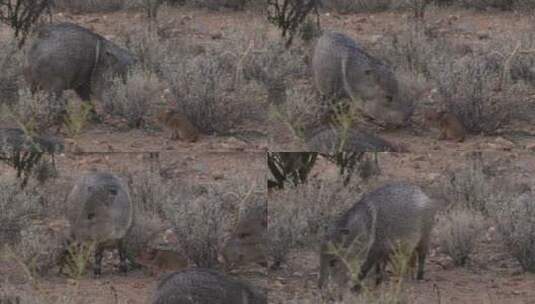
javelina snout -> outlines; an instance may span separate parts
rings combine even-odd
[[[267,297],[264,291],[214,270],[197,268],[177,272],[166,277],[159,283],[153,297],[152,304],[212,304],[216,303],[249,304],[267,304]]]
[[[118,247],[120,259],[120,271],[127,272],[125,244],[123,240],[132,223],[133,217],[133,211],[127,188],[120,181],[117,177],[109,173],[94,173],[82,177],[73,188],[67,199],[69,211],[69,220],[71,224],[74,241],[79,242],[94,242],[96,246],[95,251],[95,255],[94,274],[98,276],[101,272],[101,263],[103,250],[112,247]]]
[[[333,224],[323,242],[320,251],[320,271],[319,284],[320,288],[330,281],[341,287],[352,286],[358,288],[360,281],[364,279],[371,268],[375,266],[377,274],[377,284],[381,281],[386,264],[392,254],[396,250],[398,245],[403,245],[418,258],[417,279],[423,279],[424,267],[428,244],[436,210],[436,206],[431,200],[418,186],[402,183],[391,183],[383,186],[367,194]],[[348,267],[355,260],[359,262],[360,266],[353,270]]]
[[[349,97],[362,111],[365,115],[372,118],[380,124],[387,126],[402,126],[406,124],[412,114],[411,103],[400,97],[398,81],[391,68],[382,62],[365,52],[361,46],[348,36],[341,33],[327,32],[319,38],[315,47],[312,62],[313,77],[316,88],[322,95],[330,97]]]
[[[267,265],[265,248],[267,224],[267,204],[264,202],[253,207],[246,208],[239,218],[238,223],[230,238],[226,241],[222,250],[221,255],[223,262],[229,266],[251,263],[257,263],[264,266]]]

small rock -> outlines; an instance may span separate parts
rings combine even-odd
[[[411,160],[414,161],[424,161],[426,159],[425,155],[421,155],[413,157],[412,158]]]
[[[213,176],[214,180],[222,180],[224,178],[224,174],[222,173],[214,173]]]
[[[535,152],[535,143],[530,143],[532,144],[527,144],[526,147],[526,149],[531,151],[534,152]]]
[[[479,32],[475,35],[477,35],[478,39],[483,40],[489,39],[490,38],[490,34],[486,32]]]
[[[379,42],[383,37],[383,35],[372,35],[370,39],[370,42],[373,44],[375,44]]]
[[[496,144],[503,150],[508,151],[512,150],[515,146],[516,145],[512,142],[503,138],[504,137],[499,137],[495,139],[495,144]]]
[[[211,39],[216,40],[221,39],[223,36],[224,35],[220,32],[216,33],[211,35]]]

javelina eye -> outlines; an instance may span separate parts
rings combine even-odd
[[[93,219],[95,217],[95,213],[88,213],[87,218],[89,219]]]
[[[393,96],[386,96],[386,100],[389,104],[390,103],[393,101]]]
[[[240,239],[242,239],[250,236],[250,233],[241,233],[238,235]]]
[[[335,267],[337,263],[337,260],[330,260],[329,263],[330,268],[331,267]]]

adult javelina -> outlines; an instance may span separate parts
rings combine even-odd
[[[436,209],[433,202],[418,186],[402,183],[392,183],[385,185],[366,195],[342,216],[337,221],[328,233],[321,246],[320,259],[320,270],[319,285],[321,289],[329,278],[339,286],[343,287],[350,283],[357,283],[353,286],[358,289],[360,280],[364,279],[369,270],[375,265],[379,276],[376,283],[381,283],[383,267],[397,245],[401,244],[414,251],[418,259],[417,279],[423,279],[425,258]],[[339,256],[332,252],[333,247],[341,250],[346,262],[355,258],[362,262],[358,276],[358,282],[350,282],[351,272]]]
[[[318,40],[313,53],[312,66],[314,80],[316,88],[322,95],[336,98],[348,96],[362,109],[363,113],[383,124],[397,127],[406,124],[412,113],[413,106],[400,98],[397,79],[389,67],[365,52],[360,45],[344,34],[338,33],[325,33]]]
[[[27,55],[27,63],[24,69],[24,75],[33,92],[40,89],[53,93],[60,96],[64,90],[71,89],[75,90],[82,100],[89,101],[91,95],[95,93],[100,100],[104,83],[106,77],[112,75],[126,76],[127,68],[135,61],[130,53],[101,36],[87,29],[71,23],[61,23],[54,25],[49,25],[40,29]]]
[[[263,202],[252,207],[248,207],[244,209],[239,218],[238,223],[229,240],[224,245],[221,256],[225,264],[232,265],[250,263],[257,263],[267,267],[266,251],[265,244],[266,244],[267,222],[267,203]]]
[[[214,270],[194,268],[177,272],[166,277],[159,283],[153,298],[152,304],[267,304],[267,297],[265,293],[251,286]]]
[[[125,246],[123,239],[131,226],[133,218],[133,210],[127,188],[120,181],[117,177],[109,173],[92,173],[82,177],[73,188],[68,197],[67,201],[69,210],[68,214],[71,225],[74,240],[80,242],[95,242],[96,247],[95,252],[95,256],[94,275],[100,275],[101,271],[101,263],[103,250],[112,247],[117,246],[119,251],[120,261],[120,269],[123,273],[127,271]]]

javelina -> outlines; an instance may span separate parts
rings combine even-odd
[[[224,245],[221,256],[225,264],[230,265],[250,263],[257,263],[264,266],[267,266],[265,245],[266,241],[267,221],[267,204],[264,202],[251,207],[246,207],[239,216],[238,223],[229,240]]]
[[[100,100],[106,76],[115,75],[126,76],[127,69],[134,61],[131,54],[103,37],[87,29],[71,23],[62,23],[58,24],[45,26],[38,31],[36,38],[33,42],[27,56],[27,63],[24,69],[24,75],[33,92],[41,89],[60,96],[64,90],[72,89],[85,101],[90,100],[90,96],[95,93]]]
[[[404,245],[416,254],[418,260],[417,279],[423,279],[425,260],[436,209],[433,202],[418,186],[402,183],[392,183],[385,185],[366,195],[336,221],[328,233],[321,246],[320,259],[320,270],[319,285],[321,289],[329,278],[338,285],[343,287],[350,283],[356,283],[353,288],[358,289],[361,281],[374,265],[379,276],[376,283],[380,283],[384,266],[397,245]],[[354,269],[348,269],[346,262],[356,259],[362,262],[358,276],[358,282],[351,282],[351,274]],[[333,247],[341,250],[342,254],[333,254]]]
[[[176,140],[178,139],[190,142],[196,142],[199,137],[199,131],[190,121],[184,114],[176,110],[170,109],[163,109],[157,116],[158,121],[167,128],[171,130],[171,140]]]
[[[318,40],[313,53],[312,68],[315,85],[318,91],[323,95],[331,98],[350,97],[362,110],[364,114],[376,120],[383,125],[400,126],[405,124],[411,116],[413,107],[400,97],[397,79],[389,67],[364,51],[360,45],[344,34],[331,32],[323,34]]]
[[[155,304],[263,304],[267,303],[267,297],[265,293],[245,283],[232,278],[217,271],[208,269],[195,268],[177,272],[166,277],[158,284],[152,303]]]
[[[440,133],[439,140],[447,139],[459,142],[463,142],[466,136],[466,130],[460,119],[454,114],[450,112],[442,110],[437,111],[435,110],[429,110],[424,113],[425,118],[427,125],[438,125],[440,129]]]
[[[151,275],[156,275],[160,273],[171,272],[177,271],[186,268],[188,265],[187,259],[184,256],[177,252],[172,250],[149,248],[145,248],[136,258],[136,262],[141,265],[147,268]]]
[[[109,173],[92,173],[82,177],[74,186],[67,199],[68,206],[69,210],[68,215],[72,228],[72,232],[74,240],[80,242],[95,242],[96,247],[95,252],[95,256],[94,275],[100,275],[101,271],[101,263],[103,250],[117,245],[120,258],[120,271],[127,272],[126,256],[125,245],[123,239],[131,226],[133,218],[133,211],[127,187],[121,183],[118,177]]]

